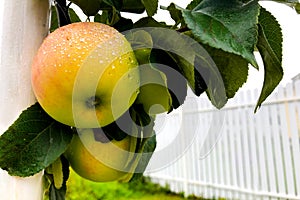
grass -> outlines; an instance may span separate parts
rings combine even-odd
[[[80,177],[72,171],[71,172],[70,177],[67,184],[68,188],[66,198],[66,200],[188,200],[206,200],[202,198],[194,197],[184,198],[183,194],[176,194],[170,191],[168,187],[163,187],[157,184],[152,183],[149,179],[144,177],[139,181],[132,183],[120,183],[116,182],[104,183],[97,183],[86,180]]]

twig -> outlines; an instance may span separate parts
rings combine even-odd
[[[66,0],[55,0],[55,4],[57,12],[58,18],[58,23],[60,27],[71,23],[71,21],[68,11],[70,4],[67,5],[67,4]]]

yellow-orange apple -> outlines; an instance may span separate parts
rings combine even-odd
[[[95,128],[109,124],[125,113],[137,97],[139,85],[139,72],[137,68],[138,65],[135,56],[129,43],[124,36],[112,27],[104,24],[92,22],[78,22],[61,27],[50,34],[46,37],[38,51],[32,63],[32,82],[33,90],[38,101],[45,111],[56,120],[66,125],[83,128]]]
[[[134,158],[134,154],[136,146],[136,138],[129,135],[120,141],[113,140],[109,142],[105,142],[97,141],[95,137],[106,137],[104,133],[99,128],[95,133],[95,129],[78,129],[78,135],[74,135],[70,144],[67,150],[64,154],[68,160],[73,170],[79,175],[84,178],[93,181],[100,182],[117,181],[128,181],[128,177],[131,177],[132,172],[130,170],[135,170],[131,168],[132,163],[131,162]]]

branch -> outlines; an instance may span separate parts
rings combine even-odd
[[[55,0],[55,4],[57,12],[58,18],[58,23],[60,27],[71,23],[71,20],[68,12],[69,6],[69,4],[68,6],[66,0]]]

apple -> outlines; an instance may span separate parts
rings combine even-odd
[[[166,76],[165,74],[157,69],[156,69],[149,64],[144,64],[139,67],[140,69],[140,91],[138,95],[135,103],[138,104],[142,104],[143,106],[144,111],[150,115],[151,116],[165,112],[166,112],[170,111],[172,104],[172,100],[171,96],[167,87]]]
[[[150,48],[143,48],[139,49],[135,49],[134,52],[137,60],[140,65],[146,64],[150,62],[150,56],[152,49]]]
[[[139,88],[139,75],[138,64],[132,49],[125,37],[114,28],[104,24],[92,22],[78,22],[61,27],[50,34],[46,37],[38,51],[32,63],[32,73],[31,78],[33,90],[38,102],[42,107],[51,117],[60,122],[67,125],[80,128],[96,128],[105,126],[111,123],[121,116],[133,103],[137,96]]]
[[[99,128],[97,129],[78,129],[78,135],[74,135],[70,144],[68,148],[64,154],[68,160],[72,169],[79,175],[84,178],[92,181],[99,182],[118,181],[122,181],[127,182],[133,174],[131,170],[135,171],[134,170],[131,165],[137,161],[131,162],[135,157],[134,157],[137,144],[136,141],[137,138],[127,135],[124,139],[120,141],[112,140],[109,142],[105,141],[105,142],[97,140],[97,138],[104,138],[106,137],[103,131]]]

